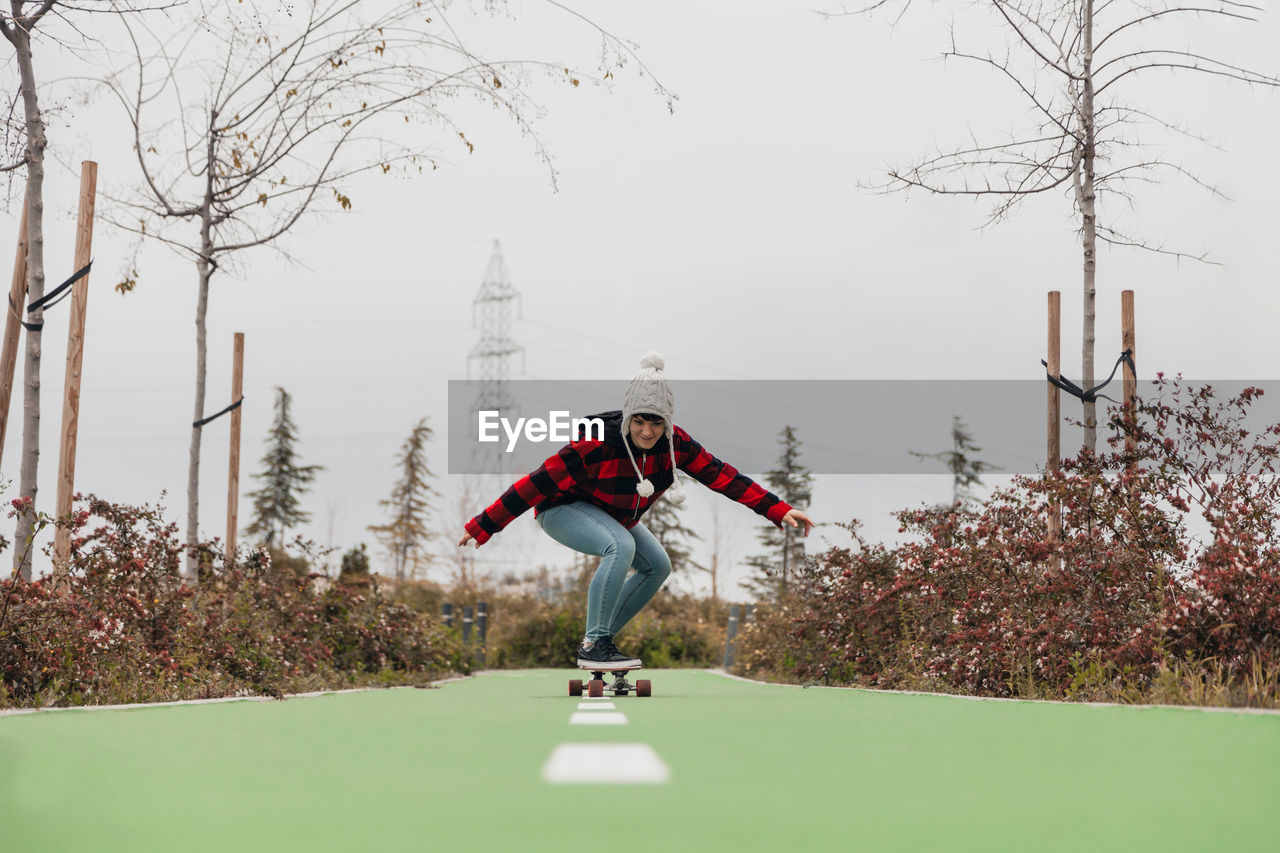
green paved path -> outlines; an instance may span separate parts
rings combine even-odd
[[[609,699],[629,718],[626,726],[569,726],[579,701],[566,696],[567,671],[496,672],[433,689],[369,692],[265,702],[0,717],[0,849],[8,853],[47,851],[475,851],[576,850],[588,842],[620,850],[1083,850],[1276,850],[1280,843],[1275,823],[1280,797],[1280,716],[999,702],[747,684],[701,671],[650,671],[655,697]],[[542,781],[541,770],[557,743],[648,743],[671,769],[670,781],[660,785],[552,785]]]

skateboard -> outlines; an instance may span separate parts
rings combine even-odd
[[[638,666],[616,668],[602,667],[595,665],[579,665],[580,669],[591,671],[593,678],[586,683],[586,692],[590,698],[602,698],[606,691],[611,691],[614,696],[625,696],[632,692],[639,697],[651,697],[651,682],[647,679],[639,679],[632,683],[626,679],[626,672],[642,668]],[[569,681],[569,696],[583,696],[584,682],[576,678]],[[606,672],[614,679],[613,684],[606,685],[605,676]]]

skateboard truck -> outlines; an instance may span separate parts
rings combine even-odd
[[[602,697],[607,690],[615,696],[625,696],[633,693],[639,697],[651,696],[651,682],[647,679],[639,679],[634,683],[629,682],[626,677],[627,668],[618,670],[591,670],[593,678],[585,684],[582,680],[574,679],[569,682],[569,695],[580,696],[585,692],[592,698]],[[607,673],[615,678],[612,684],[607,684],[605,678]]]
[[[625,671],[616,671],[614,683],[605,689],[612,691],[615,696],[624,696],[636,690],[636,686],[626,680]],[[605,681],[605,671],[593,671],[593,680]]]

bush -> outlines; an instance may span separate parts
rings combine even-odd
[[[0,583],[0,703],[29,706],[117,703],[252,694],[270,694],[371,683],[421,683],[442,672],[466,665],[454,642],[433,620],[402,605],[340,586],[318,591],[318,573],[274,570],[268,553],[257,550],[231,568],[222,564],[216,543],[199,546],[207,556],[205,582],[193,588],[178,574],[183,550],[174,524],[163,522],[159,508],[121,506],[90,496],[86,507],[64,522],[74,528],[70,564],[58,578],[27,582],[17,578]]]
[[[757,602],[751,620],[742,624],[735,639],[732,671],[756,679],[784,682],[796,681],[797,660],[791,634],[793,627],[792,614],[798,600],[794,594],[789,594],[776,601]]]
[[[532,595],[488,594],[490,627],[487,648],[487,665],[497,668],[558,667],[570,666],[573,650],[582,641],[586,620],[586,593],[593,570],[582,571],[566,596],[552,604]],[[703,667],[719,665],[723,649],[727,605],[660,590],[640,614],[619,634],[618,642],[630,654],[638,655],[649,667]]]
[[[434,582],[422,580],[407,581],[394,590],[390,595],[392,600],[407,606],[416,612],[435,617],[441,613],[441,606],[445,599],[445,589],[439,584]]]
[[[1191,389],[1160,379],[1158,400],[1133,414],[1114,412],[1110,451],[1096,456],[1085,451],[1046,477],[1020,477],[980,505],[925,508],[897,513],[906,543],[892,547],[865,542],[855,533],[855,547],[833,549],[812,559],[800,573],[795,598],[763,610],[744,638],[737,670],[770,673],[799,681],[958,691],[980,695],[1075,698],[1103,690],[1120,699],[1177,693],[1196,694],[1195,681],[1226,683],[1225,693],[1273,703],[1280,666],[1280,488],[1280,426],[1253,433],[1244,428],[1245,415],[1260,392],[1252,388],[1219,403],[1209,388]],[[1061,514],[1061,534],[1051,537],[1047,520],[1052,506]],[[1194,527],[1209,529],[1204,539],[1189,532]]]
[[[722,663],[729,605],[669,591],[659,590],[650,603],[624,630],[622,635],[625,651],[640,657],[648,667],[713,667]]]
[[[487,665],[496,668],[564,667],[572,664],[573,648],[581,642],[585,620],[585,602],[550,604],[532,596],[499,598],[491,604],[490,617],[492,621],[487,644]]]

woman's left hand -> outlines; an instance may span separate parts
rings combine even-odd
[[[804,526],[804,532],[803,534],[806,538],[815,524],[809,517],[802,512],[793,508],[784,517],[782,521],[794,527],[799,527],[802,523]]]

